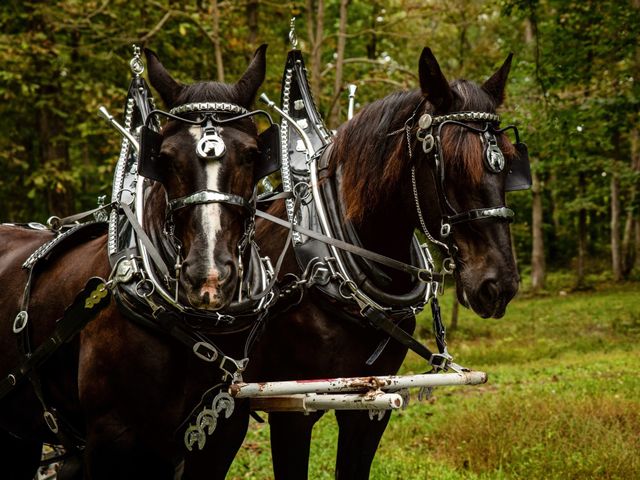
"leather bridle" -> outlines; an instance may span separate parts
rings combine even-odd
[[[429,232],[420,205],[415,171],[416,166],[414,161],[411,168],[412,189],[419,222],[424,234],[433,242],[443,247],[450,255],[455,257],[456,248],[450,236],[454,226],[476,220],[487,219],[499,222],[513,222],[514,211],[503,205],[493,206],[458,212],[451,203],[446,193],[444,159],[441,140],[443,126],[448,125],[456,125],[479,134],[484,146],[484,168],[495,175],[501,173],[505,167],[505,159],[497,144],[496,136],[508,130],[513,129],[517,138],[516,151],[524,158],[516,163],[519,170],[524,170],[526,165],[527,172],[518,171],[515,177],[530,176],[526,146],[520,142],[517,129],[513,124],[501,129],[497,128],[500,118],[496,113],[471,111],[469,112],[456,112],[444,115],[435,116],[425,112],[420,116],[415,134],[416,140],[422,144],[422,150],[433,162],[435,169],[435,181],[441,218],[441,224],[438,240]],[[423,101],[402,128],[406,133],[410,158],[413,159],[412,140],[413,122],[416,114]],[[511,182],[509,177],[514,173],[512,168],[505,183],[505,191],[518,190],[526,187],[522,181]],[[484,128],[477,128],[467,123],[484,123]]]

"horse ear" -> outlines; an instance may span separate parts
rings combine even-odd
[[[255,52],[252,60],[244,74],[235,85],[239,104],[248,108],[252,105],[258,90],[265,78],[266,64],[266,54],[267,44],[262,44]]]
[[[482,89],[486,91],[496,102],[496,106],[500,106],[504,100],[505,96],[505,88],[512,61],[513,53],[510,53],[500,68],[482,85]]]
[[[145,54],[147,61],[147,66],[149,73],[149,80],[152,86],[157,90],[167,107],[173,107],[182,88],[180,84],[174,80],[162,64],[155,53],[152,50],[145,48]]]
[[[425,47],[422,52],[419,62],[419,74],[421,90],[426,99],[435,107],[436,111],[444,112],[448,111],[453,102],[453,93],[449,84],[442,72],[438,63],[430,48]]]

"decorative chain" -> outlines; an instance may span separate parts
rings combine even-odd
[[[419,201],[419,197],[417,188],[417,184],[415,170],[415,165],[412,165],[411,170],[411,174],[412,188],[418,217],[421,228],[426,237],[430,240],[429,241],[444,248],[449,253],[449,247],[444,243],[434,238],[430,233],[426,225],[422,212]]]

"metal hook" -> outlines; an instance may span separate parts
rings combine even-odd
[[[140,47],[134,44],[133,46],[133,57],[130,62],[130,67],[133,74],[137,77],[141,75],[144,71],[144,64],[141,58],[141,51]]]
[[[293,49],[296,49],[298,44],[298,40],[295,31],[295,22],[296,18],[297,17],[293,16],[290,21],[290,25],[289,40]]]

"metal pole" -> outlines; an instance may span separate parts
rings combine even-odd
[[[98,110],[98,114],[108,121],[112,126],[116,128],[120,134],[127,138],[132,145],[138,153],[140,149],[138,141],[132,136],[130,132],[118,123],[115,119],[108,111],[104,106],[100,106]]]
[[[469,372],[398,376],[382,376],[338,378],[331,379],[252,383],[244,383],[232,384],[229,389],[229,393],[236,398],[248,398],[315,393],[362,392],[379,389],[392,392],[407,388],[413,388],[462,385],[475,385],[487,382],[487,373],[470,370]]]
[[[351,120],[354,114],[355,98],[355,94],[357,87],[355,84],[349,84],[348,87],[349,96],[348,97],[348,114],[347,116],[348,120]]]
[[[380,393],[372,395],[362,394],[339,394],[335,395],[317,394],[312,394],[251,398],[251,409],[270,412],[275,411],[283,412],[292,411],[313,412],[319,410],[372,410],[376,411],[397,410],[405,404],[401,395],[392,393]]]

